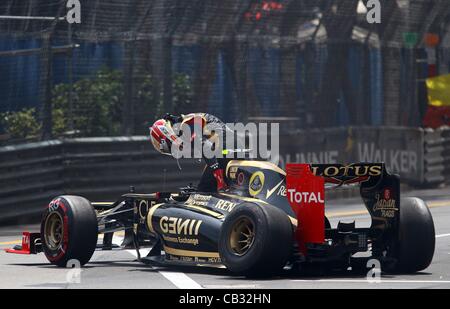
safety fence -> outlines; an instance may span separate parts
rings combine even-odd
[[[158,154],[153,149],[146,136],[129,137],[65,139],[19,145],[0,147],[0,222],[24,218],[37,217],[52,197],[64,194],[82,195],[92,200],[103,201],[111,201],[129,190],[131,185],[135,187],[136,191],[145,192],[175,190],[198,180],[203,168],[198,160],[180,160],[181,171],[175,159]],[[400,174],[403,183],[419,186],[436,186],[450,181],[450,129],[428,130],[417,128],[386,127],[380,128],[360,127],[297,131],[290,135],[281,135],[280,140],[280,151],[279,164],[283,167],[286,162],[339,163],[364,162],[385,162],[389,171]]]
[[[450,128],[445,128],[434,130],[425,130],[424,139],[424,160],[425,164],[424,177],[425,182],[430,183],[435,183],[450,182]]]
[[[343,127],[342,128],[316,129],[299,131],[291,136],[280,139],[281,164],[288,162],[309,162],[313,163],[346,164],[357,162],[384,162],[388,171],[400,175],[404,184],[421,185],[425,183],[424,174],[424,130],[419,128],[387,127],[374,128],[370,127]]]
[[[48,140],[65,133],[80,131],[82,136],[140,135],[146,133],[147,123],[166,112],[179,113],[197,111],[207,111],[228,122],[246,122],[252,117],[297,117],[296,128],[351,126],[421,126],[428,107],[426,78],[450,73],[450,5],[448,0],[376,0],[207,0],[191,1],[169,0],[81,0],[81,23],[70,24],[66,19],[68,0],[1,0],[0,8],[0,112],[24,112],[29,122],[0,121],[0,137],[5,130],[4,139],[36,137]],[[379,1],[381,24],[374,24],[368,20],[369,7]]]

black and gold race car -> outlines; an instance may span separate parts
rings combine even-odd
[[[332,268],[346,269],[363,265],[370,259],[377,259],[385,272],[416,272],[428,267],[434,254],[435,236],[433,220],[426,204],[418,198],[400,198],[399,176],[387,174],[384,164],[361,164],[341,165],[319,164],[288,164],[285,171],[271,163],[256,161],[230,161],[225,172],[229,188],[227,192],[213,193],[196,192],[195,188],[187,187],[176,193],[161,192],[149,194],[139,194],[132,190],[113,203],[96,203],[79,196],[61,196],[53,199],[45,210],[42,220],[40,233],[24,233],[22,246],[7,250],[11,253],[35,254],[43,251],[50,263],[63,267],[71,260],[78,260],[81,265],[88,263],[96,248],[105,250],[113,248],[113,234],[122,231],[126,231],[121,248],[135,248],[140,261],[156,265],[224,266],[234,273],[250,276],[266,276],[275,274],[287,266],[295,269]],[[332,184],[339,186],[359,182],[361,196],[373,221],[369,228],[357,228],[354,223],[340,223],[333,229],[325,215],[325,186]],[[139,250],[144,247],[151,248],[147,256],[141,256]],[[367,253],[362,257],[355,257],[360,252]],[[99,245],[99,234],[104,234]]]

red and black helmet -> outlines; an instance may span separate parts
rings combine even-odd
[[[150,137],[153,145],[155,149],[163,154],[171,155],[171,151],[172,143],[177,142],[178,138],[175,133],[170,122],[163,119],[160,119],[154,123],[150,129]]]

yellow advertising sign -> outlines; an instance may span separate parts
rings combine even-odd
[[[446,75],[443,75],[431,78],[428,78],[426,82],[428,91],[428,97],[429,105],[439,107],[446,106],[450,106],[450,74]]]

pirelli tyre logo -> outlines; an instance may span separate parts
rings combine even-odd
[[[198,236],[200,227],[203,221],[194,219],[186,219],[174,217],[169,217],[165,216],[160,218],[160,227],[162,232],[166,234],[180,235],[193,236]]]

